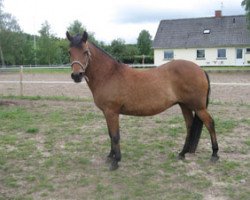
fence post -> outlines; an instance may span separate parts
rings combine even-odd
[[[23,66],[20,66],[20,95],[23,96]]]

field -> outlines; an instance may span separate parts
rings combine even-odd
[[[204,129],[196,155],[187,155],[185,161],[180,161],[175,158],[182,148],[185,137],[184,121],[180,109],[176,106],[158,115],[151,117],[142,117],[120,116],[122,161],[117,171],[109,172],[105,159],[111,147],[103,114],[94,105],[91,94],[85,84],[56,83],[52,84],[24,84],[24,97],[19,96],[19,84],[1,83],[0,91],[0,199],[160,199],[191,199],[218,200],[249,199],[250,191],[250,86],[212,84],[211,102],[208,109],[215,119],[220,151],[219,150],[220,160],[215,164],[209,162],[211,151],[211,145],[208,132]],[[250,83],[250,73],[210,73],[211,83]],[[69,75],[63,74],[28,74],[24,76],[24,80],[61,81],[70,81]],[[18,80],[18,74],[0,74],[0,81],[9,80]]]

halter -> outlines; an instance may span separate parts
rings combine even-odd
[[[91,54],[89,49],[87,49],[82,53],[87,55],[87,60],[85,64],[82,64],[80,61],[76,60],[72,61],[71,66],[72,68],[74,64],[76,64],[80,65],[80,66],[83,71],[83,76],[87,82],[89,82],[89,78],[87,77],[85,73],[89,65],[89,62]]]

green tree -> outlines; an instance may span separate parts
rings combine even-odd
[[[75,20],[74,22],[70,24],[70,25],[67,29],[70,34],[73,35],[82,34],[85,30],[86,32],[86,29],[79,20]]]
[[[150,54],[152,50],[151,51],[152,42],[151,38],[152,38],[148,31],[144,30],[143,29],[140,33],[138,38],[137,39],[137,44],[139,51],[141,55],[148,55]]]
[[[67,29],[68,32],[72,35],[83,34],[84,31],[87,31],[88,32],[88,40],[95,43],[96,44],[100,43],[95,39],[94,34],[95,33],[91,32],[88,31],[87,30],[79,20],[75,20],[74,22],[70,24],[70,25]]]
[[[10,14],[3,11],[3,0],[0,0],[0,58],[2,66],[6,65],[5,64],[5,63],[10,64],[16,64],[16,59],[18,55],[16,54],[21,51],[20,40],[20,36],[21,30],[15,18]]]
[[[0,31],[2,30],[6,30],[16,32],[20,32],[21,30],[19,25],[18,24],[16,19],[15,18],[15,17],[8,13],[5,13],[3,10],[3,0],[0,0]]]
[[[122,61],[125,63],[131,64],[134,63],[138,63],[137,58],[136,60],[136,55],[140,54],[139,53],[139,50],[136,44],[126,44],[124,55]]]
[[[36,64],[35,58],[36,58],[35,52],[34,39],[34,35],[26,34],[27,33],[22,33],[21,35],[22,39],[22,43],[20,44],[22,47],[22,58],[21,63],[17,63],[20,64],[27,65]]]
[[[40,36],[38,39],[38,47],[37,52],[38,60],[39,64],[49,64],[49,65],[57,63],[57,59],[56,59],[58,54],[56,45],[55,40],[55,36],[52,34],[51,27],[48,22],[49,21],[45,21],[42,25],[41,29],[39,30]]]
[[[241,4],[244,8],[245,6],[246,16],[248,20],[249,25],[248,25],[250,28],[250,0],[243,0]]]
[[[119,38],[115,40],[114,39],[111,43],[110,50],[111,55],[118,60],[123,61],[123,57],[125,56],[126,52],[126,48],[125,41],[123,39]]]
[[[58,39],[57,37],[56,41],[57,53],[57,63],[64,64],[65,64],[69,63],[68,48],[68,40],[64,39]]]

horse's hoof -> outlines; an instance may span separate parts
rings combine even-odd
[[[106,161],[104,161],[108,164],[113,162],[114,158],[107,156]]]
[[[185,160],[185,155],[183,155],[179,154],[177,158],[177,160]]]
[[[117,161],[112,161],[110,166],[109,169],[110,171],[114,171],[114,170],[118,169],[119,166]]]
[[[215,155],[217,156],[211,156],[210,162],[211,161],[212,163],[216,163],[219,159],[219,156]]]

